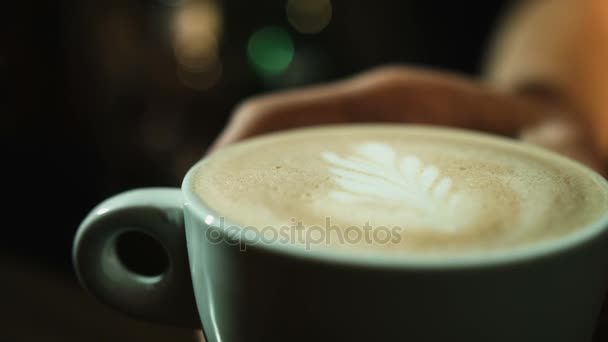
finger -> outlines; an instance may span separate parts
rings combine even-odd
[[[605,173],[599,153],[593,146],[592,140],[588,131],[579,121],[563,116],[557,116],[543,121],[532,127],[528,127],[521,132],[520,138],[527,142],[538,145],[576,160],[592,168],[601,173]]]
[[[227,126],[211,148],[211,150],[248,137],[271,131],[309,125],[335,123],[346,121],[345,112],[341,107],[346,98],[351,87],[347,80],[333,83],[296,90],[285,91],[254,98],[246,101],[237,107]]]
[[[477,83],[455,75],[421,70],[414,70],[402,67],[385,67],[352,78],[330,84],[283,92],[258,97],[247,101],[237,108],[226,129],[214,145],[214,149],[251,136],[283,129],[313,125],[349,122],[408,122],[446,125],[487,130],[502,134],[514,134],[521,123],[537,120],[542,116],[542,107],[538,104],[523,98],[516,98],[482,86]]]

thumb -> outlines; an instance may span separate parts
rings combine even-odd
[[[605,171],[602,167],[601,158],[593,146],[590,136],[581,121],[574,118],[563,116],[555,116],[543,120],[531,127],[527,127],[520,132],[520,139],[526,142],[541,146],[548,149],[576,160],[605,175]]]

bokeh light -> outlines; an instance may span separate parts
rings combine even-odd
[[[270,76],[279,74],[287,69],[294,57],[294,44],[292,39],[288,32],[284,29],[279,27],[268,26],[257,30],[249,39],[247,50],[249,61],[253,66],[255,70],[264,76]]]
[[[330,0],[288,0],[286,6],[286,12],[288,20],[294,29],[302,33],[312,34],[321,32],[331,21],[332,13],[332,5]]]
[[[221,37],[222,23],[222,14],[215,0],[191,0],[176,9],[173,19],[173,47],[178,67],[178,75],[185,85],[196,89],[203,90],[208,88],[218,81],[221,75],[222,66],[219,56],[219,42]]]
[[[265,77],[263,80],[266,86],[272,89],[280,88],[286,88],[316,83],[326,81],[331,77],[331,61],[325,50],[320,46],[312,44],[306,44],[304,45],[299,45],[296,49],[294,57],[288,68],[281,74],[271,77]]]

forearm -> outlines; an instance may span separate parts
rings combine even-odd
[[[569,83],[572,76],[574,52],[577,36],[580,35],[582,10],[580,4],[588,0],[520,0],[514,2],[514,6],[506,13],[497,27],[497,31],[488,50],[484,75],[488,82],[498,88],[511,92],[525,93],[532,89],[550,95],[565,96],[569,91]]]
[[[489,52],[485,76],[488,82],[494,86],[505,91],[526,96],[535,100],[552,104],[556,110],[569,118],[570,128],[574,133],[568,135],[572,146],[587,146],[587,155],[605,165],[608,158],[608,137],[604,132],[608,124],[608,69],[606,65],[608,58],[608,3],[604,0],[529,0],[520,2],[507,15],[501,25]]]

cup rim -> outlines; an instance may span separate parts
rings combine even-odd
[[[317,262],[334,263],[351,266],[382,268],[423,269],[442,269],[477,268],[506,265],[544,258],[569,251],[593,241],[608,230],[608,207],[605,212],[594,221],[568,234],[547,240],[496,251],[478,251],[469,253],[437,255],[411,255],[382,253],[362,249],[342,250],[323,248],[312,250],[305,250],[286,243],[265,243],[248,238],[245,233],[240,235],[241,242],[252,250],[258,249],[283,255]],[[464,129],[439,127],[424,125],[406,125],[411,128],[435,131],[472,134],[477,138],[485,140],[489,139],[503,146],[507,145],[525,153],[548,158],[552,162],[564,164],[578,173],[591,179],[608,194],[608,180],[586,166],[559,154],[527,143],[481,132]],[[245,226],[230,221],[215,212],[200,198],[193,191],[193,174],[208,161],[207,156],[193,165],[184,177],[181,188],[184,199],[184,206],[192,208],[192,212],[202,222],[210,226],[221,229],[218,223],[222,220],[224,227],[236,227],[242,231]],[[331,127],[355,126],[348,125],[331,125]],[[380,125],[374,127],[390,126],[394,129],[395,125]],[[272,135],[286,133],[286,130]],[[309,127],[295,130],[313,129]]]

